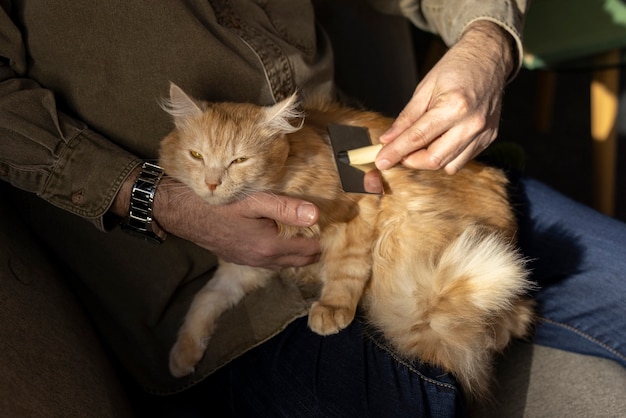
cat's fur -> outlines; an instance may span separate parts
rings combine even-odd
[[[318,223],[309,229],[278,225],[283,236],[301,235],[319,237],[323,248],[320,262],[310,266],[278,272],[221,262],[215,276],[194,298],[170,356],[170,370],[176,377],[190,374],[202,356],[220,315],[254,290],[279,274],[303,282],[314,280],[322,284],[318,300],[310,307],[309,328],[321,335],[334,334],[350,324],[360,302],[367,321],[381,331],[401,356],[435,364],[454,374],[469,394],[481,396],[487,393],[493,354],[505,347],[512,337],[526,336],[533,317],[532,303],[525,295],[530,286],[523,260],[514,246],[516,225],[506,192],[507,180],[500,170],[472,162],[453,176],[437,171],[416,171],[398,166],[384,172],[385,195],[343,193],[326,133],[329,123],[366,126],[374,142],[390,126],[391,120],[371,112],[354,110],[330,101],[308,105],[303,114],[295,96],[268,107],[237,103],[210,103],[193,99],[173,84],[166,109],[174,118],[176,128],[161,142],[160,163],[168,174],[187,184],[210,204],[224,204],[261,191],[300,197],[314,203],[322,210]]]

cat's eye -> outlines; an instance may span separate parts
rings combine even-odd
[[[203,159],[203,158],[202,154],[196,151],[192,150],[190,150],[190,154],[193,158],[198,159]]]
[[[246,157],[241,157],[232,161],[231,164],[237,164],[242,163],[248,160],[248,158]]]

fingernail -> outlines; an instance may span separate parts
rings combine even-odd
[[[316,215],[316,209],[314,205],[308,202],[304,202],[299,205],[296,212],[298,220],[303,222],[307,224],[310,224],[314,222]]]
[[[378,169],[381,170],[386,170],[392,167],[392,163],[388,160],[387,159],[383,159],[381,160],[377,160],[375,164]]]

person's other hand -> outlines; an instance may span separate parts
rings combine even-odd
[[[165,178],[157,190],[154,207],[154,216],[160,226],[170,233],[192,242],[213,252],[226,261],[241,264],[276,269],[286,267],[302,266],[318,261],[321,246],[317,240],[302,238],[283,238],[278,235],[278,229],[275,221],[294,226],[311,226],[318,220],[319,209],[311,203],[293,198],[263,193],[254,194],[232,204],[217,206],[207,204],[190,189],[170,178]]]
[[[443,168],[448,174],[454,174],[489,145],[497,135],[504,87],[515,65],[515,47],[510,35],[494,23],[486,21],[477,21],[468,27],[459,41],[454,44],[418,85],[410,101],[397,118],[390,129],[379,138],[385,145],[376,158],[376,166],[382,171],[400,162],[409,168],[433,170]]]

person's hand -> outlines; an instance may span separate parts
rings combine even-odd
[[[364,190],[370,193],[379,194],[383,194],[384,190],[383,179],[381,173],[378,169],[374,169],[365,173],[364,178]]]
[[[503,89],[515,65],[515,49],[511,36],[493,22],[477,21],[468,27],[459,41],[454,44],[418,85],[410,101],[397,118],[390,129],[379,138],[385,145],[376,157],[376,166],[383,171],[400,162],[408,168],[434,170],[442,168],[449,174],[454,174],[482,151],[495,139],[499,124]]]
[[[216,206],[208,204],[186,186],[168,177],[164,177],[157,190],[153,211],[155,219],[161,227],[168,232],[213,252],[226,261],[241,264],[275,269],[284,267],[301,266],[315,262],[319,259],[320,247],[318,240],[299,238],[284,239],[278,235],[278,229],[275,221],[294,226],[312,226],[317,220],[320,211],[311,203],[293,198],[263,193],[254,194],[232,204]]]
[[[278,236],[278,229],[275,221],[288,225],[306,227],[315,224],[319,216],[319,209],[311,203],[293,198],[262,193],[252,195],[243,200],[229,205],[219,206],[209,205],[188,187],[166,175],[158,186],[153,207],[153,215],[158,227],[168,232],[213,252],[225,260],[234,263],[276,269],[286,267],[302,266],[318,261],[321,249],[318,240],[301,238],[286,239]],[[113,214],[124,218],[128,212],[131,190],[139,172],[138,166],[122,185],[110,209]]]

